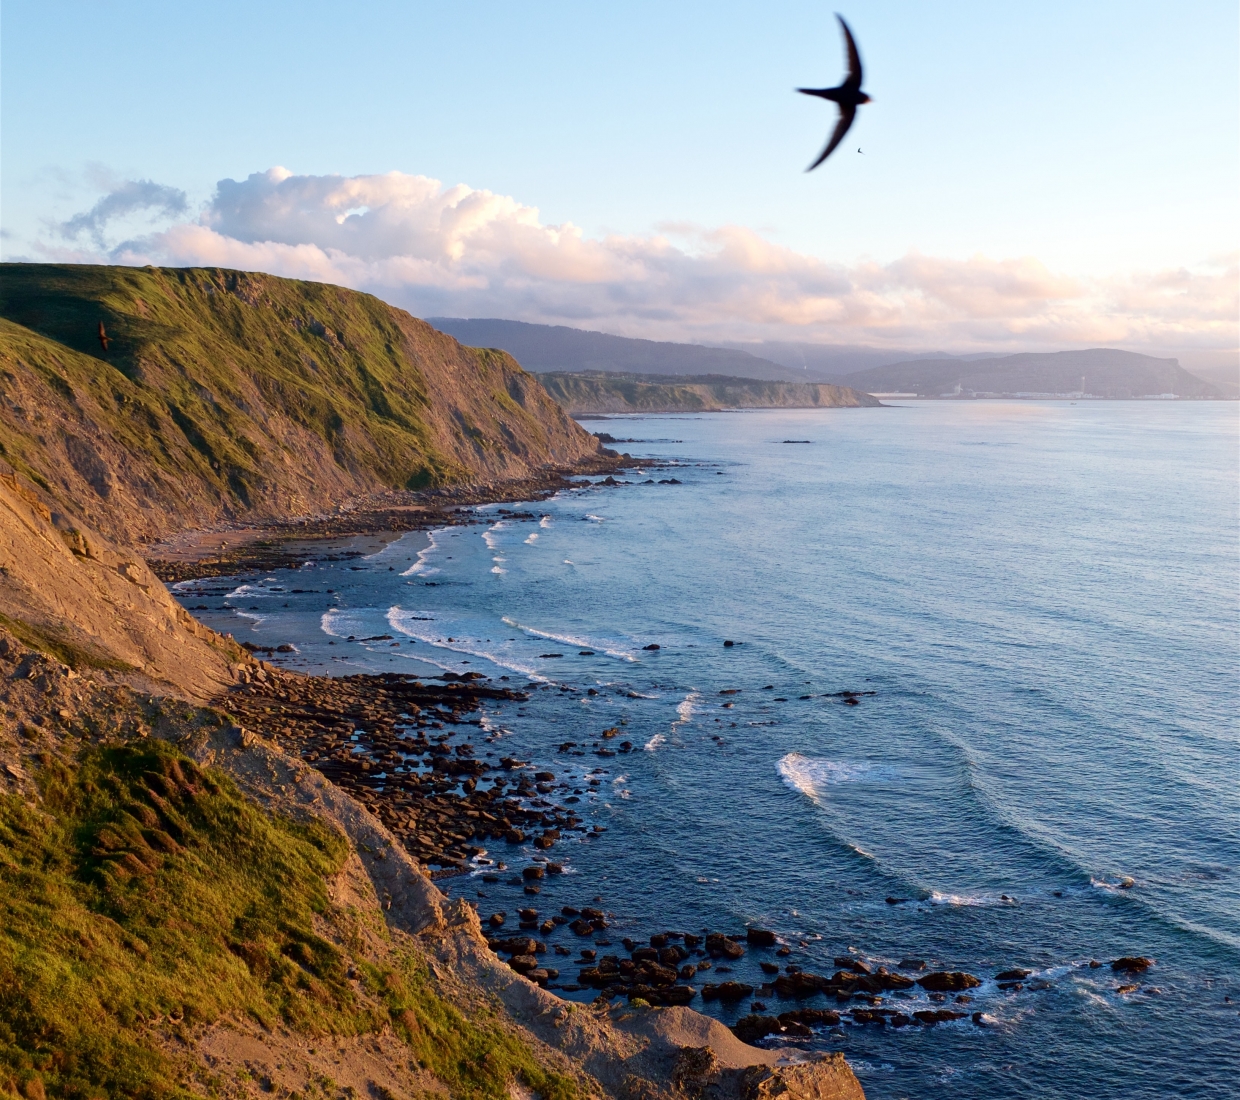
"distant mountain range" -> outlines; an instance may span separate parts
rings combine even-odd
[[[955,396],[1087,396],[1109,398],[1128,398],[1171,395],[1198,398],[1223,396],[1221,389],[1185,371],[1175,359],[1162,359],[1114,349],[1091,349],[1053,353],[1027,353],[967,361],[956,359],[920,360],[870,368],[846,376],[846,385],[876,393],[906,393],[932,397]]]
[[[1115,349],[1091,349],[1050,353],[1022,353],[1000,357],[984,354],[957,356],[942,352],[772,341],[714,346],[634,339],[579,329],[496,319],[439,318],[427,318],[431,324],[469,346],[501,348],[513,355],[524,368],[537,373],[684,376],[714,375],[749,380],[832,384],[871,393],[901,393],[930,397],[1073,395],[1109,398],[1164,396],[1215,398],[1237,396],[1234,387],[1220,381],[1206,381],[1183,369],[1175,359],[1163,359]]]

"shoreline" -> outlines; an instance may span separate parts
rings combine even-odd
[[[537,477],[420,491],[389,491],[351,499],[338,506],[334,512],[249,523],[240,521],[185,532],[142,548],[150,570],[165,584],[299,566],[306,555],[293,550],[293,544],[352,537],[393,535],[471,522],[474,512],[467,510],[479,505],[536,502],[582,483],[580,479],[666,465],[664,460],[635,459],[626,454],[604,451],[596,458],[565,468],[557,468]]]

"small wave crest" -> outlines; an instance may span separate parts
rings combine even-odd
[[[655,752],[659,746],[665,743],[666,739],[662,733],[654,735],[643,747],[644,751],[651,752]]]
[[[488,549],[493,551],[499,548],[501,544],[499,539],[497,533],[506,529],[511,526],[510,522],[501,520],[494,524],[482,533],[482,537]]]
[[[431,619],[422,612],[408,611],[397,605],[388,609],[386,619],[391,629],[440,650],[460,654],[462,658],[450,665],[422,655],[416,657],[449,671],[463,671],[466,657],[479,658],[504,669],[519,672],[533,680],[550,683],[548,678],[538,673],[536,668],[510,654],[483,648],[477,639],[470,640],[462,637],[452,637],[443,622]]]
[[[545,631],[523,624],[507,615],[500,620],[505,624],[530,636],[577,647],[581,649],[590,649],[602,652],[610,657],[634,663],[638,660],[633,653],[617,647],[614,642],[600,641],[587,636]]]
[[[429,563],[429,559],[434,552],[441,547],[437,536],[443,535],[447,528],[434,530],[428,533],[428,545],[418,553],[415,563],[399,575],[404,576],[425,576],[440,572],[438,568],[432,567]]]
[[[777,762],[777,769],[786,784],[811,798],[819,797],[823,788],[842,784],[862,782],[887,777],[891,770],[868,762],[836,761],[806,756],[800,753],[794,752],[786,755]]]

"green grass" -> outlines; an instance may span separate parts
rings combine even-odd
[[[31,648],[55,658],[73,669],[88,668],[117,671],[132,671],[132,666],[127,663],[73,643],[57,632],[0,613],[0,625],[7,629],[20,641]]]
[[[349,980],[349,923],[330,906],[326,880],[347,858],[347,841],[325,825],[270,817],[242,796],[226,777],[202,770],[163,741],[87,749],[72,767],[47,757],[38,777],[44,806],[35,808],[15,796],[0,796],[0,1091],[80,1099],[188,1097],[183,1066],[160,1051],[149,1034],[240,1013],[309,1034],[353,1035],[390,1024],[410,1037],[422,1060],[464,1097],[499,1097],[517,1073],[549,1097],[568,1097],[570,1086],[540,1069],[530,1053],[492,1020],[470,1021],[433,993],[412,952],[391,965],[359,964],[372,997],[360,998]],[[316,932],[316,917],[343,928],[340,947]]]

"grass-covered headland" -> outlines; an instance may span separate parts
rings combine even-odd
[[[178,1052],[178,1039],[200,1025],[237,1017],[315,1037],[354,1036],[391,1028],[408,1044],[414,1058],[456,1097],[503,1097],[511,1080],[521,1079],[545,1097],[569,1097],[572,1083],[545,1071],[521,1042],[484,1014],[468,1019],[433,991],[416,947],[389,942],[381,957],[367,949],[361,915],[332,906],[327,879],[340,871],[350,851],[345,839],[325,823],[272,817],[239,793],[229,777],[202,769],[166,741],[149,740],[84,747],[75,760],[45,754],[36,778],[40,804],[13,794],[0,796],[0,1094],[28,1097],[184,1097],[228,1093],[229,1081],[213,1081]]]

